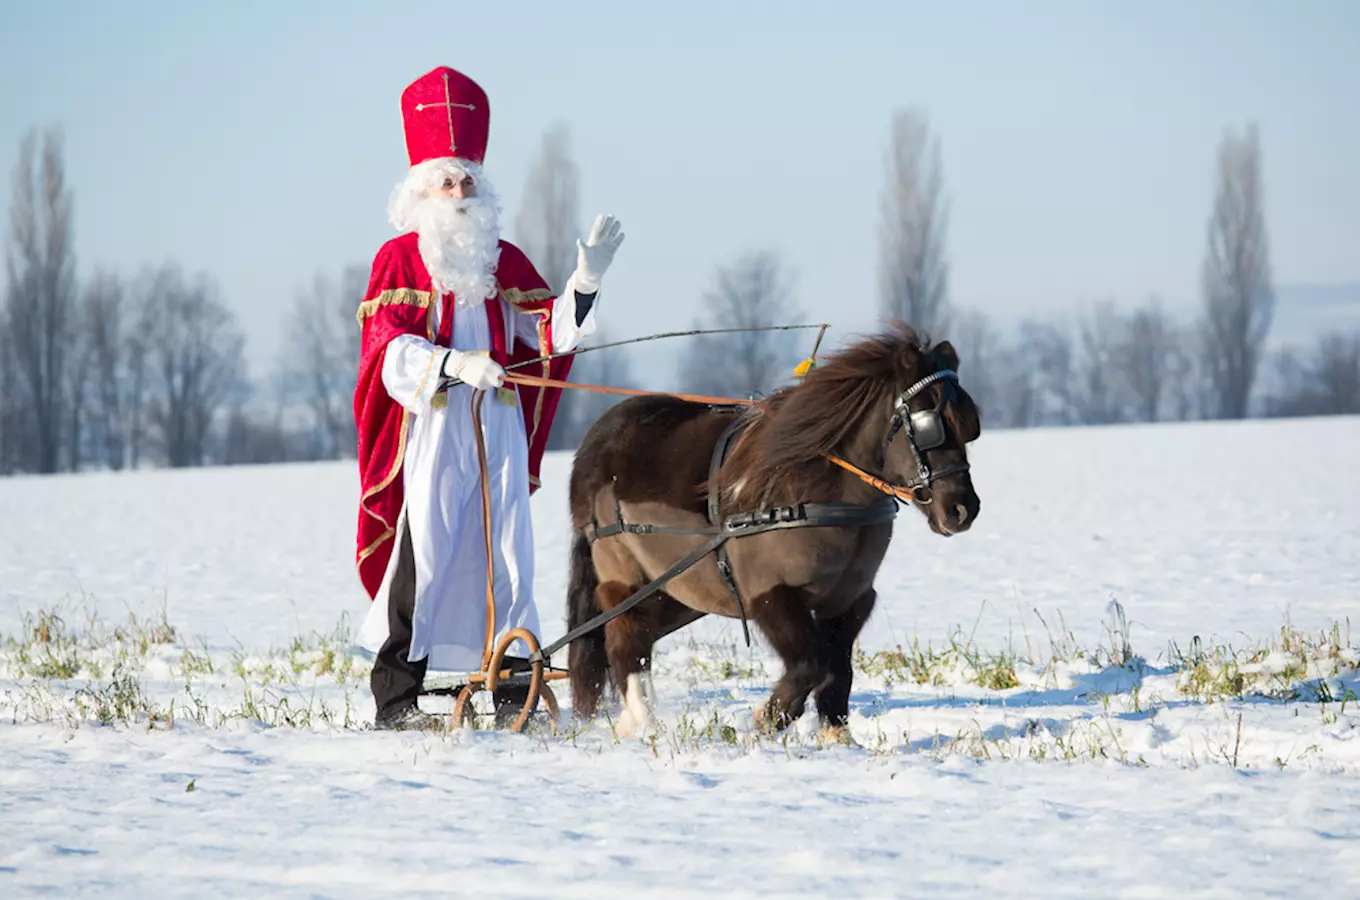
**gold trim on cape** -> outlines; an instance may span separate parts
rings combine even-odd
[[[394,537],[395,532],[395,528],[388,528],[374,541],[359,552],[357,560],[357,565],[361,565],[369,557],[385,542]]]
[[[360,552],[356,560],[356,570],[361,569],[363,562],[370,556],[384,543],[395,536],[395,527],[381,515],[368,507],[367,500],[386,489],[395,479],[396,475],[401,472],[404,459],[407,434],[409,413],[403,410],[395,463],[381,482],[361,495],[360,507],[363,512],[385,525],[385,531],[374,541]]]
[[[395,479],[403,464],[408,428],[409,412],[403,409],[402,417],[395,463],[380,483],[364,493],[361,498],[361,507],[366,513],[379,521],[391,530],[394,526],[378,513],[368,508],[366,501],[371,497],[385,490]]]
[[[500,293],[503,298],[516,307],[529,303],[534,303],[554,299],[556,295],[552,290],[544,288],[533,289],[526,291],[516,288],[502,288]]]
[[[544,378],[551,377],[551,362],[548,358],[551,354],[551,347],[548,340],[547,333],[552,315],[551,311],[538,312],[537,329],[540,355],[544,357],[541,365]],[[533,418],[534,422],[533,430],[529,437],[531,445],[540,427],[546,389],[541,388],[537,393]]]
[[[435,298],[435,294],[410,288],[401,288],[382,291],[378,296],[360,303],[356,313],[356,321],[361,327],[367,317],[373,315],[382,306],[397,304],[411,305],[428,310]]]

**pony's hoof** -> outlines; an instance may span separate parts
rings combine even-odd
[[[614,726],[615,735],[620,739],[632,739],[644,736],[654,730],[655,723],[650,716],[636,716],[631,709],[624,708]]]
[[[753,712],[753,717],[755,730],[762,734],[769,735],[774,732],[767,723],[769,718],[765,706],[759,706]]]
[[[818,729],[817,736],[818,742],[824,745],[836,744],[857,749],[862,749],[862,745],[855,740],[848,727],[843,725],[837,726],[824,726]]]
[[[756,708],[753,714],[755,727],[758,732],[768,737],[773,737],[787,728],[795,720],[784,710],[775,711],[772,702]]]
[[[616,736],[623,738],[632,738],[642,736],[654,730],[655,722],[650,706],[646,698],[643,679],[640,674],[632,673],[627,676],[623,708],[615,727]]]

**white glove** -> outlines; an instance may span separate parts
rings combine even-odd
[[[602,278],[624,238],[620,223],[612,216],[597,215],[585,244],[577,239],[578,260],[575,276],[575,288],[583,294],[597,293]]]
[[[505,370],[488,355],[461,352],[456,350],[451,350],[446,355],[441,371],[446,376],[458,379],[476,389],[484,390],[502,386],[505,376]]]

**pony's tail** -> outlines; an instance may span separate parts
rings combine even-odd
[[[594,716],[606,682],[608,661],[603,627],[598,628],[575,639],[569,646],[569,663],[573,710],[582,719]],[[599,584],[588,541],[583,533],[577,532],[574,536],[571,554],[567,607],[567,627],[569,631],[585,623],[600,612],[596,600],[596,589]]]

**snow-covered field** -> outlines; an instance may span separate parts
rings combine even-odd
[[[356,896],[419,890],[458,896],[766,895],[937,896],[1360,896],[1360,637],[1349,630],[1360,601],[1360,418],[1330,419],[986,433],[972,453],[983,512],[971,533],[944,541],[910,513],[901,519],[858,659],[851,728],[859,747],[818,745],[811,713],[784,739],[758,737],[750,718],[780,668],[761,645],[748,651],[733,623],[704,621],[666,641],[656,663],[660,731],[649,740],[617,741],[606,720],[528,735],[462,731],[449,736],[371,733],[366,663],[346,649],[367,602],[351,569],[357,478],[350,464],[0,480],[0,894]],[[538,596],[549,640],[562,632],[568,457],[550,457],[536,505]]]

